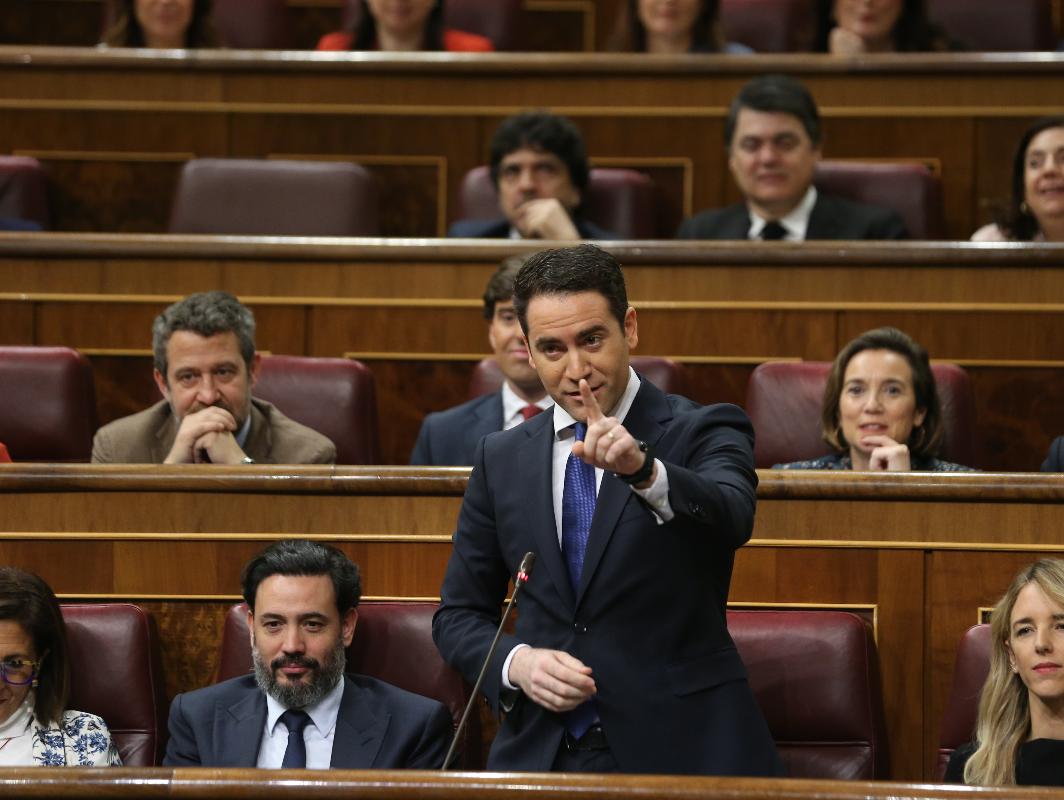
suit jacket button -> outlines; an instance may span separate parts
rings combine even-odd
[[[689,509],[692,515],[698,517],[702,517],[704,513],[703,509],[700,504],[692,501],[689,505]]]
[[[583,634],[587,633],[587,626],[579,622],[574,622],[573,627],[574,632],[578,634]]]

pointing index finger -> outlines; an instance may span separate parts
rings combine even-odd
[[[590,425],[596,422],[604,416],[602,411],[586,379],[579,380],[579,388],[582,401],[587,411],[587,416],[586,423]]]

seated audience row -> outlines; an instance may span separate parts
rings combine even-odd
[[[702,211],[681,223],[676,238],[704,240],[884,240],[939,237],[942,213],[940,180],[920,164],[865,164],[822,161],[823,132],[816,102],[803,84],[785,75],[766,75],[749,81],[733,100],[724,125],[729,167],[744,201],[725,208]],[[652,179],[634,170],[591,169],[582,134],[572,121],[542,110],[510,116],[499,125],[490,144],[489,167],[472,169],[463,180],[457,208],[467,217],[452,224],[447,235],[464,238],[533,238],[562,241],[661,238],[669,232]],[[194,159],[186,163],[180,175],[169,222],[169,232],[237,235],[376,236],[379,232],[378,195],[371,172],[352,163],[239,159]],[[1064,204],[1060,187],[1064,179],[1064,119],[1050,118],[1036,122],[1023,137],[1015,157],[1010,206],[997,224],[984,227],[971,238],[977,241],[1064,241]],[[0,207],[0,229],[47,226],[46,172],[35,159],[12,157],[0,160],[0,180],[10,187]]]
[[[948,2],[935,9],[936,15],[965,33],[952,35],[931,20],[924,0],[819,0],[745,9],[733,2],[722,25],[720,0],[624,0],[605,48],[614,52],[751,54],[756,50],[808,50],[847,56],[881,52],[920,52],[956,50],[975,45],[995,46],[993,35],[979,35],[965,42],[980,25],[960,25],[958,13]],[[445,16],[446,0],[347,0],[344,29],[321,37],[318,50],[487,52],[513,45],[510,41],[495,42],[483,34],[490,25],[476,24],[477,32],[457,29]],[[244,37],[231,32],[221,38],[211,20],[212,0],[113,0],[106,6],[111,19],[102,42],[111,47],[208,48],[223,45],[238,46]],[[1052,49],[1052,37],[1035,35],[1018,23],[1024,35],[1002,36],[1002,49]],[[473,10],[480,15],[490,13],[508,18],[506,27],[519,27],[520,3],[494,0],[495,5]],[[262,28],[273,33],[277,41],[254,41],[256,47],[280,46],[285,4],[278,0],[264,12],[279,19]],[[784,24],[796,29],[779,41],[756,33],[756,28]],[[1049,22],[1048,3],[1044,7],[1024,11],[1024,16]],[[723,27],[734,26],[746,43],[728,41]],[[992,26],[992,10],[967,9],[969,15],[982,13]],[[752,12],[781,18],[757,21]]]

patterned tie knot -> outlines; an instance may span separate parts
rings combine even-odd
[[[584,441],[587,429],[586,423],[582,422],[576,422],[574,426],[574,435],[576,441]]]
[[[526,421],[541,413],[543,409],[533,404],[528,404],[520,409],[521,414]]]
[[[310,716],[304,711],[296,709],[289,709],[282,713],[279,719],[285,726],[290,736],[293,734],[301,734],[303,730],[311,720]]]

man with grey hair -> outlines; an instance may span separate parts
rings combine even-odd
[[[413,768],[432,769],[440,767],[452,733],[452,716],[442,704],[370,677],[345,673],[345,650],[353,640],[361,591],[358,567],[335,547],[306,540],[280,540],[252,559],[245,567],[241,578],[249,628],[254,672],[175,697],[170,709],[166,766],[377,769]]]
[[[274,405],[250,396],[259,373],[260,357],[255,350],[255,322],[252,312],[226,291],[193,294],[169,307],[153,322],[154,380],[164,399],[150,408],[101,427],[94,439],[92,457],[93,463],[205,463],[234,464],[259,462],[295,464],[335,463],[336,453],[333,443],[324,436],[284,416]]]

